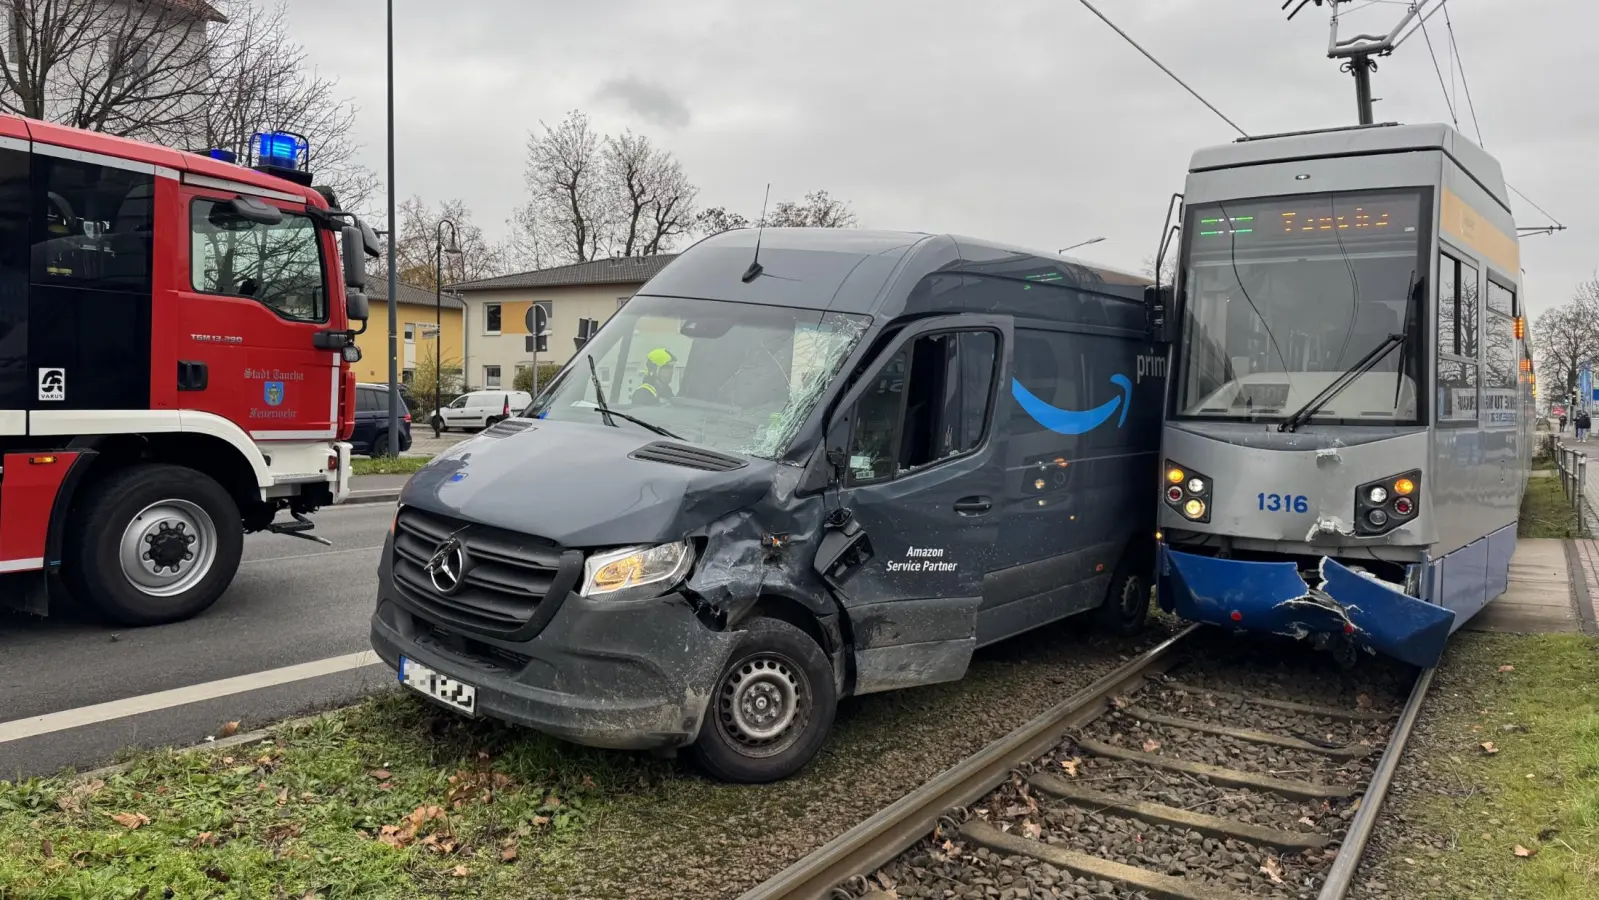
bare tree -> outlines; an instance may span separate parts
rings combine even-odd
[[[511,219],[514,253],[520,263],[538,265],[587,261],[608,256],[639,256],[666,252],[695,226],[697,191],[670,152],[655,147],[647,137],[626,130],[619,136],[602,135],[594,130],[585,114],[573,110],[557,127],[543,125],[529,137],[525,177],[530,199]]]
[[[851,228],[857,226],[857,217],[849,208],[847,202],[830,197],[826,190],[818,190],[805,195],[802,201],[780,201],[770,214],[765,217],[764,224],[769,227]]]
[[[188,149],[228,148],[247,160],[250,138],[259,131],[292,130],[309,138],[308,162],[320,181],[334,187],[343,207],[357,210],[376,187],[375,176],[355,161],[354,108],[334,96],[335,81],[309,72],[303,48],[288,39],[283,5],[266,8],[245,0],[0,0],[0,11],[9,40],[0,41],[0,109],[32,118]]]
[[[1167,256],[1160,267],[1158,282],[1165,287],[1175,285],[1178,267],[1177,262],[1178,255],[1173,249]],[[1154,255],[1145,258],[1142,262],[1140,268],[1142,274],[1151,279],[1156,279],[1157,273]]]
[[[506,272],[509,254],[506,246],[489,242],[480,225],[472,222],[472,213],[461,200],[450,200],[431,207],[420,197],[414,196],[399,204],[397,214],[400,226],[396,236],[397,275],[400,282],[431,290],[435,287],[435,271],[439,261],[438,252],[439,223],[446,219],[454,223],[460,255],[443,254],[443,280],[446,285],[492,277]],[[386,278],[387,259],[372,260],[368,273]],[[450,231],[446,226],[443,237],[448,241]]]
[[[712,207],[701,211],[695,218],[694,231],[701,236],[708,236],[728,231],[751,227],[751,221],[738,213],[729,211],[724,207]]]
[[[1561,306],[1544,312],[1536,321],[1531,335],[1539,372],[1546,390],[1553,397],[1569,397],[1576,393],[1580,369],[1584,362],[1599,363],[1599,273],[1593,278],[1579,286],[1572,300]]]

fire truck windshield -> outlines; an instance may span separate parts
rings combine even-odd
[[[231,210],[228,203],[198,198],[191,204],[191,277],[194,291],[251,298],[266,305],[284,318],[311,323],[327,322],[328,307],[321,247],[316,227],[308,216],[285,211],[279,223],[266,225],[244,219]]]

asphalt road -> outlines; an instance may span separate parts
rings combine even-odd
[[[275,534],[246,537],[244,560],[233,584],[214,607],[191,621],[144,629],[116,629],[77,612],[42,620],[0,612],[0,779],[46,774],[67,766],[83,769],[108,763],[121,748],[194,744],[235,719],[243,730],[394,688],[394,675],[370,656],[367,633],[375,595],[378,556],[395,507],[387,503],[335,508],[317,513],[317,533],[333,542],[332,548]],[[286,672],[283,667],[331,661]],[[150,695],[187,688],[177,695]]]

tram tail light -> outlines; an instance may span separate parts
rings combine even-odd
[[[1418,491],[1421,473],[1418,469],[1358,486],[1355,493],[1355,526],[1357,535],[1372,536],[1386,533],[1406,524],[1414,519],[1419,509]]]
[[[1168,460],[1165,465],[1165,499],[1169,507],[1191,522],[1206,523],[1210,521],[1212,493],[1212,484],[1209,477]]]
[[[1514,318],[1514,339],[1521,340],[1525,338],[1525,318],[1519,316]]]

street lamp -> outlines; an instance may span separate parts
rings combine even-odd
[[[1063,254],[1070,250],[1089,245],[1096,244],[1107,239],[1104,237],[1095,237],[1066,247],[1059,250],[1057,254]]]
[[[442,375],[442,261],[445,254],[458,257],[462,252],[458,245],[457,227],[452,220],[445,218],[440,220],[436,228],[436,269],[435,273],[436,295],[435,349],[434,396],[434,403],[431,421],[435,437],[440,435],[441,414],[439,410]],[[449,242],[447,246],[444,241],[444,227],[449,226]]]
[[[396,197],[395,158],[393,0],[387,1],[387,117],[388,263],[388,424],[386,448],[389,455],[396,457],[400,454],[399,427],[399,371],[398,362]]]

